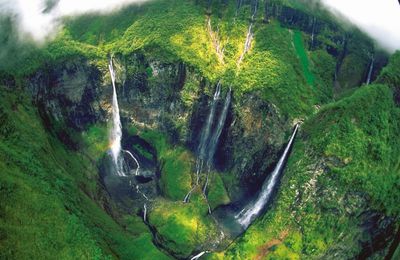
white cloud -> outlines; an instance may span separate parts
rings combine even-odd
[[[338,12],[343,15],[377,41],[379,45],[392,52],[400,48],[400,3],[396,0],[322,0],[323,3],[331,10]]]
[[[89,12],[99,12],[106,13],[129,4],[146,2],[148,0],[52,0],[57,2],[53,8],[47,12],[44,12],[46,6],[44,0],[0,0],[0,13],[11,13],[16,14],[17,21],[23,37],[29,36],[41,43],[56,32],[60,25],[60,21],[62,17],[66,16],[82,14]]]

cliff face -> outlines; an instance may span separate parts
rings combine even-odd
[[[140,53],[136,53],[128,56],[118,56],[114,57],[117,77],[117,91],[124,127],[134,125],[140,129],[152,129],[164,133],[171,143],[185,145],[196,154],[199,139],[210,109],[209,105],[216,87],[184,63],[166,63]],[[78,58],[40,71],[29,78],[28,88],[34,102],[38,107],[45,124],[70,146],[76,147],[73,138],[73,133],[87,130],[90,125],[106,123],[111,117],[111,83],[107,71],[101,71],[86,60]],[[241,185],[228,188],[237,200],[244,195],[257,191],[266,173],[274,163],[283,144],[285,129],[290,129],[288,122],[282,117],[274,106],[260,98],[261,93],[253,92],[241,97],[230,109],[228,119],[223,129],[215,160],[216,168],[223,172],[231,172]],[[222,100],[218,106],[218,114],[222,109]],[[227,90],[223,90],[222,96],[225,96]]]
[[[11,92],[17,85],[29,94],[50,139],[55,136],[68,146],[54,145],[60,150],[55,162],[70,153],[85,157],[85,164],[79,165],[90,169],[90,179],[78,182],[77,187],[112,217],[113,225],[136,239],[133,247],[126,246],[117,235],[110,238],[102,232],[97,241],[112,256],[124,258],[140,258],[148,252],[152,257],[162,257],[151,241],[152,239],[163,252],[178,258],[186,258],[194,253],[209,249],[218,250],[231,243],[208,214],[208,205],[213,210],[222,205],[239,204],[255,196],[277,162],[294,123],[304,122],[276,198],[269,211],[225,251],[212,256],[236,259],[262,258],[268,256],[286,258],[305,257],[341,258],[385,255],[397,227],[398,211],[391,209],[398,199],[389,190],[396,190],[396,177],[386,170],[395,168],[396,142],[391,143],[398,128],[386,125],[397,120],[389,89],[384,86],[364,87],[345,101],[336,100],[344,93],[365,83],[372,64],[371,81],[375,81],[388,56],[375,49],[371,41],[355,29],[346,30],[332,19],[280,1],[238,1],[193,1],[179,0],[153,2],[106,17],[98,16],[80,18],[66,26],[66,32],[45,50],[52,54],[33,72],[23,76],[0,72],[1,82]],[[143,176],[120,179],[109,175],[110,161],[107,154],[111,113],[112,87],[107,65],[112,53],[116,74],[116,86],[123,128],[122,147],[132,152],[141,162]],[[207,120],[216,87],[220,80],[222,88],[212,126],[216,127],[229,87],[233,93],[209,175],[210,181],[207,200],[202,194],[202,185],[195,187],[196,160],[201,134]],[[10,117],[18,108],[14,103],[0,109],[1,135],[7,139],[16,128]],[[394,93],[394,104],[400,104],[396,65],[390,65],[382,73],[377,82],[389,85]],[[378,182],[394,200],[379,195],[367,177],[380,181],[378,172],[385,172],[388,182]],[[254,38],[241,64],[236,61],[242,53],[251,21]],[[222,47],[223,59],[219,60],[215,51],[215,41]],[[182,203],[183,198],[194,187],[190,204]],[[83,225],[97,228],[101,222],[86,221]],[[82,20],[90,29],[89,33],[81,32]],[[207,175],[205,169],[199,180],[204,185]],[[248,19],[254,8],[259,8],[254,19]],[[39,155],[27,155],[26,163]],[[63,175],[71,161],[62,166]],[[138,245],[145,240],[144,250]],[[79,215],[79,208],[70,211]],[[127,162],[133,170],[137,165]],[[367,110],[365,115],[355,113]]]

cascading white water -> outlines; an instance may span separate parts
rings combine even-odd
[[[208,16],[207,23],[207,29],[209,33],[211,39],[214,46],[214,48],[218,57],[219,61],[223,63],[224,61],[224,50],[225,49],[221,48],[220,40],[218,38],[218,33],[213,31],[211,24],[211,18],[212,17]]]
[[[369,68],[369,70],[367,78],[366,85],[369,85],[371,83],[371,79],[374,66],[374,57],[372,54],[371,58],[371,62]]]
[[[122,150],[121,142],[122,138],[122,128],[117,94],[116,89],[116,76],[113,64],[112,58],[111,58],[108,66],[111,77],[113,89],[112,106],[112,119],[113,123],[110,135],[110,146],[111,154],[114,164],[117,175],[122,176],[126,176],[124,169],[124,158],[121,153],[122,151],[126,153],[134,160],[137,165],[135,175],[139,175],[140,166],[139,162],[133,155],[130,151],[126,150]]]
[[[135,162],[137,165],[137,167],[135,173],[136,176],[139,175],[140,166],[139,162],[130,151],[126,150],[122,150],[129,155]]]
[[[207,158],[207,173],[206,182],[203,188],[203,192],[205,195],[208,186],[210,169],[213,162],[212,160],[213,160],[217,147],[219,139],[226,121],[227,116],[229,107],[231,100],[231,89],[229,89],[225,101],[224,106],[219,119],[218,124],[214,133],[209,141],[208,151]]]
[[[248,29],[248,33],[247,34],[245,43],[243,52],[242,53],[238,61],[238,66],[241,63],[244,58],[245,55],[249,50],[250,49],[253,36],[252,27],[253,27],[253,23],[251,23]]]
[[[212,159],[215,153],[219,138],[222,132],[226,120],[227,114],[231,99],[231,88],[226,97],[224,107],[221,113],[219,118],[218,123],[212,135],[211,134],[211,130],[215,115],[217,103],[220,97],[221,88],[221,84],[222,83],[218,82],[211,106],[209,114],[205,125],[202,131],[198,148],[198,157],[196,161],[196,185],[199,185],[199,176],[202,171],[204,163],[206,163],[207,169],[207,174],[206,183],[203,189],[204,196],[208,183],[209,179],[209,175],[212,163]],[[188,202],[192,193],[196,187],[192,187],[192,188],[185,197],[183,201]],[[211,211],[209,204],[209,213]]]
[[[144,212],[143,219],[145,223],[147,219],[147,206],[148,205],[144,204]]]
[[[197,178],[196,182],[198,185],[199,179],[199,175],[202,169],[203,163],[206,158],[206,151],[211,130],[211,127],[214,120],[216,107],[217,105],[217,101],[219,100],[221,89],[221,84],[222,83],[218,82],[211,106],[211,108],[207,119],[206,124],[202,131],[198,148],[198,160],[196,170]]]
[[[253,38],[253,26],[255,17],[257,12],[258,6],[258,1],[256,0],[253,8],[250,25],[249,26],[243,51],[237,63],[237,65],[240,65],[246,54],[250,49]]]
[[[210,253],[207,251],[202,251],[202,252],[196,255],[189,259],[192,260],[197,260],[202,256],[207,253]]]
[[[209,142],[207,160],[207,165],[209,166],[212,164],[212,160],[215,154],[219,139],[226,121],[227,115],[231,100],[231,90],[230,88],[227,94],[222,112],[219,119],[218,124],[214,133],[211,137],[210,141]]]
[[[123,169],[124,160],[122,155],[121,157],[121,149],[122,129],[117,95],[115,83],[115,73],[113,65],[112,58],[111,57],[109,64],[109,69],[111,77],[113,89],[112,106],[112,119],[113,123],[110,135],[110,141],[111,147],[110,145],[111,154],[115,167],[116,171],[119,176],[126,176]]]
[[[293,141],[298,130],[299,125],[296,126],[287,145],[276,166],[270,177],[265,181],[262,187],[261,192],[258,197],[256,201],[250,205],[247,206],[238,214],[235,217],[239,223],[243,228],[247,228],[252,222],[260,213],[268,202],[270,198],[279,176],[282,171],[283,166],[293,142]]]

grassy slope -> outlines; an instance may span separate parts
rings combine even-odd
[[[60,62],[75,55],[85,56],[102,69],[106,70],[106,54],[112,52],[130,53],[140,49],[157,58],[172,62],[182,60],[193,67],[208,79],[212,81],[222,78],[226,84],[232,84],[237,96],[244,92],[261,91],[265,99],[274,103],[284,115],[290,118],[307,115],[312,111],[313,105],[329,100],[331,95],[329,71],[333,71],[332,58],[323,51],[311,53],[312,64],[307,64],[307,55],[299,33],[295,32],[293,45],[293,37],[288,30],[274,23],[268,25],[262,24],[259,17],[256,23],[255,39],[252,48],[240,67],[235,66],[242,50],[247,31],[249,12],[247,7],[240,12],[238,18],[234,19],[234,4],[229,4],[227,8],[220,10],[220,16],[212,15],[213,29],[219,32],[225,51],[225,63],[221,64],[218,60],[207,32],[205,10],[189,1],[173,1],[159,0],[144,5],[140,8],[134,7],[106,16],[88,16],[69,21],[65,30],[51,43],[40,50],[35,50],[29,59],[8,71],[18,76],[29,75],[44,63]],[[150,244],[150,235],[146,232],[132,243],[114,222],[99,211],[96,225],[104,226],[107,232],[95,229],[102,234],[93,236],[90,224],[84,231],[86,224],[82,224],[82,235],[85,247],[94,255],[101,255],[100,250],[107,248],[103,242],[95,243],[103,238],[113,245],[112,251],[127,257],[140,257],[136,254],[146,255],[150,252],[156,256],[160,253]],[[164,162],[162,178],[162,186],[165,196],[173,200],[180,200],[190,186],[190,182],[191,156],[187,151],[173,147],[158,149]],[[255,248],[269,237],[278,237],[285,234],[274,229],[264,238],[265,227],[278,226],[288,220],[283,216],[287,211],[278,211],[272,214],[277,217],[267,225],[253,227],[245,238],[238,243],[238,250],[244,249],[242,254],[251,255],[255,253]],[[326,242],[318,237],[312,240],[303,239],[295,229],[286,237],[290,244],[285,244],[289,251],[282,247],[276,252],[298,254],[305,246],[307,255],[312,241],[319,251],[323,252]],[[165,225],[172,222],[168,221],[170,216],[164,214],[168,207],[164,209],[160,207],[154,217],[162,235],[168,236],[170,227]],[[215,184],[210,187],[219,187],[217,191],[210,190],[210,204],[226,203],[226,197],[222,196],[225,202],[213,202],[215,194],[224,194],[224,189],[217,179]],[[87,140],[97,140],[101,129],[92,128],[87,134]],[[105,143],[89,149],[89,154],[93,155],[104,149]],[[174,210],[188,210],[179,204],[168,202]],[[198,242],[188,239],[181,246],[188,245],[191,249]],[[314,73],[316,87],[312,88],[307,82]],[[201,214],[196,214],[195,218],[206,222]],[[103,225],[103,217],[113,224]],[[79,216],[78,220],[89,218],[89,213],[84,216]],[[226,256],[235,255],[233,248]],[[158,137],[149,137],[149,141],[156,141]],[[142,242],[145,248],[138,248]],[[180,239],[179,235],[171,240]],[[332,153],[339,152],[332,148]],[[166,142],[161,146],[168,146]],[[317,216],[310,214],[310,218]],[[62,201],[67,198],[61,197]],[[311,229],[316,227],[312,224]]]
[[[39,49],[34,49],[28,60],[15,65],[7,71],[19,77],[30,74],[45,63],[49,65],[77,55],[86,57],[102,71],[106,69],[106,54],[117,53],[129,54],[136,51],[145,51],[149,56],[169,62],[183,61],[195,69],[203,76],[214,83],[222,78],[224,85],[231,85],[235,91],[235,95],[261,90],[265,99],[275,104],[285,116],[291,118],[309,114],[314,104],[321,102],[317,93],[307,83],[310,74],[308,69],[304,74],[301,68],[301,61],[305,61],[304,55],[297,56],[296,50],[305,55],[304,46],[293,47],[293,38],[287,29],[281,28],[277,23],[267,24],[262,23],[261,6],[255,25],[255,35],[251,50],[238,68],[237,61],[243,49],[249,23],[250,9],[245,5],[235,19],[235,3],[229,3],[226,7],[215,10],[211,18],[213,31],[217,34],[225,53],[223,64],[218,59],[212,41],[207,30],[205,9],[191,1],[181,0],[176,1],[156,0],[138,7],[133,6],[119,12],[105,16],[91,15],[67,20],[67,25],[54,41]]]
[[[0,224],[1,236],[1,258],[66,259],[99,259],[113,256],[128,259],[142,259],[167,258],[152,245],[150,232],[138,221],[129,223],[132,229],[136,230],[136,234],[125,231],[94,202],[103,198],[98,197],[97,170],[87,158],[77,153],[67,150],[58,140],[48,135],[42,126],[41,121],[27,98],[18,94],[9,92],[3,89],[1,93],[1,120],[0,161],[1,177],[0,188],[1,204],[0,208],[1,216]]]
[[[392,216],[398,216],[400,212],[397,205],[400,200],[398,192],[400,177],[399,167],[400,145],[397,135],[400,131],[399,117],[400,109],[394,105],[392,92],[386,85],[373,85],[362,88],[349,97],[325,107],[302,127],[301,137],[297,140],[273,208],[262,218],[255,223],[225,254],[226,259],[248,259],[258,256],[267,255],[267,259],[286,258],[294,259],[298,258],[321,257],[330,250],[341,247],[347,257],[353,257],[358,251],[359,226],[354,217],[359,214],[360,206],[356,196],[357,192],[368,195],[370,207]],[[323,171],[318,171],[322,162],[327,168]],[[351,205],[356,205],[351,213]]]
[[[161,164],[161,176],[160,183],[161,189],[165,198],[158,198],[149,217],[149,223],[156,228],[158,236],[168,250],[181,257],[187,257],[197,248],[207,242],[211,235],[215,235],[216,229],[214,222],[208,215],[208,208],[199,186],[194,192],[191,197],[191,203],[186,204],[182,202],[183,198],[191,188],[194,168],[194,159],[192,154],[184,148],[170,145],[166,136],[156,131],[146,130],[138,133],[143,138],[154,146]],[[209,202],[212,208],[230,201],[219,175],[214,173],[210,179],[209,192]]]

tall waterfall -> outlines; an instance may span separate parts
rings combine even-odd
[[[199,158],[204,160],[206,156],[206,151],[211,130],[211,127],[214,120],[217,101],[219,100],[221,89],[221,84],[222,83],[218,82],[214,96],[211,106],[210,112],[207,119],[205,127],[204,127],[200,138],[199,149],[198,147]]]
[[[117,175],[122,176],[126,176],[124,169],[124,165],[125,163],[123,155],[121,153],[122,151],[126,153],[134,160],[137,165],[135,175],[139,174],[140,165],[138,160],[134,157],[132,153],[126,150],[122,150],[121,142],[122,138],[122,128],[117,94],[116,89],[116,76],[113,64],[112,58],[111,57],[108,66],[111,77],[113,89],[112,106],[112,121],[113,123],[109,139],[111,144],[110,148],[112,157]]]
[[[212,165],[214,157],[217,147],[219,139],[226,121],[226,119],[228,112],[229,107],[231,100],[231,89],[229,89],[229,90],[226,97],[223,109],[220,116],[219,120],[213,135],[212,135],[210,140],[209,141],[207,160],[206,164],[208,172],[209,173],[211,165]],[[205,193],[207,188],[208,182],[208,173],[207,175],[207,179],[203,189],[204,194]]]
[[[251,21],[249,26],[243,51],[237,63],[239,66],[246,54],[250,49],[253,38],[253,32],[254,20],[257,12],[258,6],[258,0],[254,0],[254,5],[252,6],[252,10]]]
[[[284,163],[287,157],[298,129],[299,125],[296,125],[294,130],[287,145],[276,166],[270,177],[265,181],[262,187],[261,192],[258,197],[254,204],[252,203],[246,207],[238,214],[235,217],[238,221],[242,227],[247,228],[252,222],[261,212],[271,197],[273,190],[276,185],[279,176],[283,169]]]
[[[209,114],[205,125],[202,131],[198,148],[198,157],[196,163],[196,185],[200,184],[199,183],[199,175],[202,170],[204,162],[205,159],[206,161],[206,151],[211,130],[211,127],[214,120],[217,103],[219,99],[221,90],[221,84],[222,83],[218,82],[214,95]]]
[[[126,176],[123,169],[124,161],[123,157],[121,154],[121,149],[122,129],[117,95],[115,83],[115,78],[116,78],[112,60],[111,57],[109,64],[109,69],[111,77],[113,89],[112,106],[112,123],[113,121],[112,129],[110,135],[111,150],[111,154],[115,167],[116,171],[119,176]]]
[[[369,65],[369,70],[366,83],[368,86],[371,82],[371,79],[374,66],[374,57],[372,54],[371,58],[370,67]]]
[[[231,102],[231,88],[227,93],[223,109],[219,116],[217,125],[212,129],[213,124],[216,112],[217,103],[220,98],[221,88],[221,84],[222,83],[218,82],[211,105],[210,112],[209,112],[205,126],[203,127],[198,148],[198,156],[196,162],[196,187],[199,183],[200,173],[202,172],[204,164],[206,164],[207,170],[207,175],[206,182],[203,188],[203,192],[205,196],[205,194],[208,183],[208,179],[211,168],[221,133],[225,124],[228,112],[229,106]],[[185,197],[183,201],[188,202],[190,198],[191,193],[194,191],[195,187],[192,188]],[[210,206],[208,211],[211,211]]]
[[[311,37],[310,50],[312,50],[314,46],[315,33],[315,29],[316,19],[314,16],[312,24],[312,32]]]

